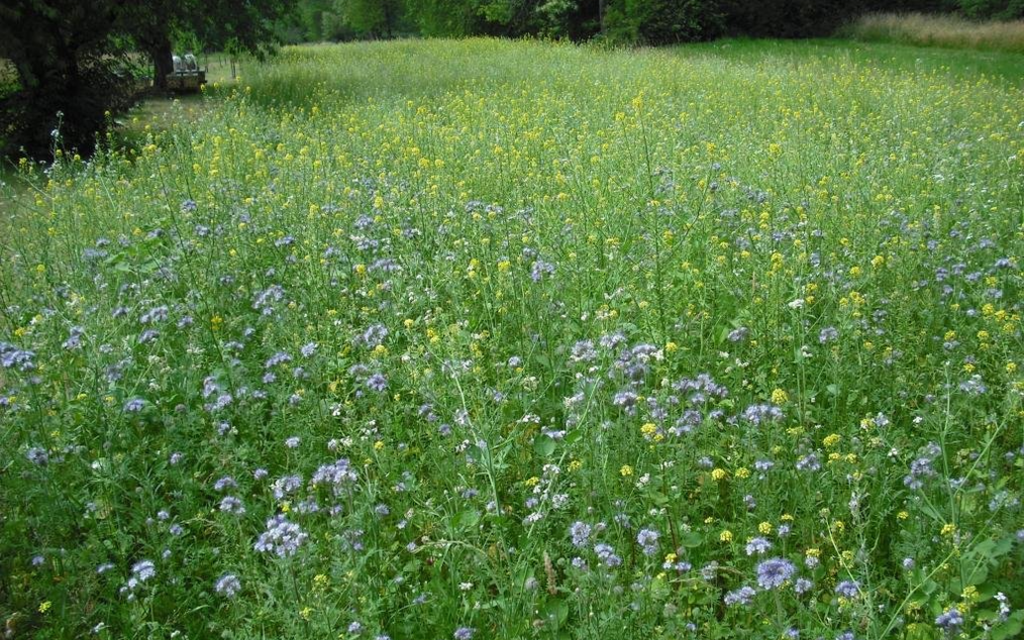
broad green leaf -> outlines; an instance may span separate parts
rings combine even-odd
[[[534,449],[537,454],[543,457],[549,457],[554,453],[556,446],[555,440],[545,435],[539,435],[534,442]]]

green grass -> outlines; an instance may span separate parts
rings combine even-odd
[[[130,144],[24,176],[43,187],[4,212],[0,281],[0,614],[25,637],[358,638],[781,638],[888,638],[1013,637],[1024,619],[1022,340],[1024,94],[1014,56],[837,42],[726,42],[664,50],[606,51],[574,46],[476,39],[295,47],[265,65],[248,65],[239,84],[211,87],[195,117],[139,119]]]
[[[852,63],[862,68],[878,67],[893,71],[903,71],[920,75],[932,73],[951,76],[961,80],[976,80],[982,77],[1013,83],[1019,86],[1024,82],[1024,54],[1006,51],[986,51],[927,48],[899,42],[863,42],[840,39],[824,39],[797,41],[740,40],[722,40],[703,44],[680,47],[679,52],[684,55],[702,55],[752,63],[793,65],[829,63],[842,64]]]
[[[842,30],[843,35],[859,40],[871,42],[891,42],[921,46],[1008,52],[1024,55],[1024,20],[1002,21],[972,21],[953,15],[932,15],[912,13],[908,14],[870,14],[863,16]]]

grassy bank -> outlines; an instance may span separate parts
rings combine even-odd
[[[871,14],[862,17],[842,31],[842,35],[862,41],[898,43],[922,46],[1024,53],[1024,20],[1006,21],[972,21],[953,15],[903,14]]]

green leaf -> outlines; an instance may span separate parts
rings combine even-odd
[[[999,590],[998,586],[991,583],[979,586],[978,591],[978,602],[985,602],[993,598]]]
[[[1008,553],[1012,550],[1014,544],[1015,536],[1007,536],[1000,540],[993,549],[991,555],[992,558],[998,558]]]
[[[556,444],[554,440],[548,436],[544,435],[539,435],[534,442],[534,449],[537,454],[543,457],[549,457],[555,452]]]
[[[993,610],[977,610],[974,614],[975,621],[984,622],[989,622],[994,620],[998,617],[998,613]]]
[[[547,601],[542,608],[542,612],[545,618],[554,622],[556,626],[561,626],[567,620],[569,613],[569,607],[563,600],[551,598]]]
[[[452,528],[458,530],[472,528],[480,521],[480,512],[473,509],[466,509],[455,515],[452,520]]]
[[[1023,628],[1021,610],[1010,616],[1009,620],[1002,624],[993,628],[990,636],[991,640],[1006,640],[1019,634]]]
[[[660,492],[656,491],[651,491],[648,495],[649,499],[657,506],[663,506],[668,504],[669,500],[668,496]]]
[[[922,587],[922,592],[926,595],[930,595],[936,591],[938,585],[935,581],[931,580],[927,580]]]
[[[692,531],[682,532],[679,538],[680,545],[686,548],[693,548],[701,546],[703,540],[699,533]]]
[[[986,539],[975,546],[971,553],[972,556],[991,557],[992,553],[996,546],[996,542],[990,539]]]
[[[982,584],[987,580],[989,573],[988,566],[983,565],[972,571],[968,577],[967,584],[975,586]]]

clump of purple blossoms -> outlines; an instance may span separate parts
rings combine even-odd
[[[960,612],[957,608],[953,607],[936,617],[935,622],[936,625],[945,630],[951,632],[960,627],[964,621]]]
[[[594,552],[598,557],[607,567],[612,568],[619,566],[622,562],[622,558],[615,554],[612,546],[605,543],[599,543],[594,546]]]
[[[375,373],[365,380],[367,388],[375,392],[380,393],[386,390],[388,385],[386,377],[380,373]]]
[[[613,404],[624,409],[628,415],[635,415],[638,398],[637,394],[628,390],[617,392],[613,398]]]
[[[164,322],[168,319],[169,313],[168,306],[163,305],[152,308],[140,316],[139,321],[142,325],[153,324],[160,322]],[[71,332],[76,334],[74,327]],[[77,333],[81,333],[80,328]]]
[[[750,332],[749,328],[745,327],[740,327],[735,329],[728,334],[727,339],[731,342],[737,343],[745,341],[749,336]]]
[[[930,442],[921,449],[920,456],[911,462],[909,472],[903,479],[904,485],[908,488],[915,491],[923,487],[925,479],[933,477],[937,474],[932,465],[934,461],[942,451],[936,443]]]
[[[672,388],[681,393],[687,393],[689,402],[694,405],[701,405],[713,398],[718,399],[725,399],[729,394],[728,388],[718,383],[707,373],[701,373],[693,378],[684,378],[672,383]]]
[[[221,512],[239,515],[244,515],[246,512],[243,502],[237,497],[229,495],[222,499],[219,505],[219,509]]]
[[[283,300],[285,293],[284,289],[279,285],[274,284],[264,290],[257,293],[254,297],[252,308],[259,311],[264,315],[271,315],[274,311],[275,305]]]
[[[241,583],[237,576],[229,573],[220,577],[215,584],[215,592],[228,598],[234,597],[241,589]]]
[[[792,577],[795,572],[795,566],[788,560],[781,558],[771,558],[758,564],[757,569],[757,577],[758,585],[763,589],[769,590],[780,587],[788,580]]]
[[[361,343],[366,347],[372,349],[382,344],[390,332],[385,325],[379,323],[371,325],[360,335],[355,340],[356,343]]]
[[[45,449],[38,447],[32,447],[26,451],[26,456],[29,461],[40,466],[44,466],[48,464],[49,458]]]
[[[537,260],[532,264],[531,271],[531,278],[535,283],[541,281],[545,275],[549,276],[555,273],[555,266],[552,264],[541,260]]]
[[[581,340],[574,344],[571,351],[570,362],[588,362],[597,358],[597,354],[592,340]]]
[[[471,640],[475,634],[475,629],[470,627],[458,627],[453,634],[454,640]]]
[[[755,426],[758,426],[764,422],[772,422],[780,420],[785,416],[782,411],[778,406],[767,404],[754,404],[746,408],[741,415],[742,419]]]
[[[753,598],[756,594],[756,592],[751,586],[744,586],[736,590],[728,592],[724,598],[724,603],[728,606],[732,606],[739,605],[743,606],[751,604]]]
[[[340,458],[336,462],[319,467],[313,475],[310,483],[315,487],[323,485],[332,487],[335,495],[339,495],[345,486],[356,482],[359,477],[347,458]]]
[[[137,578],[139,582],[144,582],[156,575],[154,562],[148,560],[144,560],[133,565],[132,570],[133,575]]]
[[[569,531],[572,542],[575,547],[580,548],[586,546],[589,540],[592,530],[591,526],[581,521],[575,521],[570,527]]]
[[[234,478],[230,476],[224,476],[217,480],[214,484],[214,490],[219,492],[229,488],[236,488],[238,485]]]
[[[128,594],[129,599],[134,599],[134,591],[143,583],[156,576],[155,566],[153,562],[149,560],[143,560],[134,564],[131,570],[132,574],[127,581],[125,585],[121,587],[120,592]]]
[[[266,521],[266,531],[262,533],[254,545],[254,549],[259,552],[273,553],[281,557],[288,557],[295,554],[302,543],[307,539],[308,535],[296,524],[289,521],[282,513]]]
[[[798,471],[809,471],[814,472],[820,470],[821,467],[820,462],[816,453],[813,452],[802,457],[797,461],[795,466]]]
[[[835,589],[835,593],[843,597],[851,599],[856,597],[859,593],[859,587],[858,582],[847,580],[839,583]]]
[[[981,395],[987,392],[988,388],[983,382],[980,375],[975,374],[969,379],[959,384],[959,390],[971,395]]]
[[[637,542],[643,549],[644,554],[648,556],[654,555],[657,551],[658,545],[659,533],[652,529],[644,528],[639,531],[636,538]]]
[[[74,326],[70,328],[69,336],[62,346],[66,349],[70,350],[81,349],[81,340],[84,330],[82,327]]]
[[[291,362],[293,358],[289,353],[282,351],[274,354],[264,362],[264,368],[268,369]]]
[[[763,554],[771,548],[771,543],[766,539],[762,537],[756,537],[748,541],[745,549],[748,556]]]
[[[26,372],[34,370],[35,366],[34,359],[36,354],[32,351],[19,349],[12,344],[4,342],[0,342],[0,366],[8,369],[17,367],[19,371]]]
[[[274,497],[279,500],[283,499],[284,497],[300,488],[302,484],[302,479],[300,475],[283,476],[275,480],[271,487]]]

